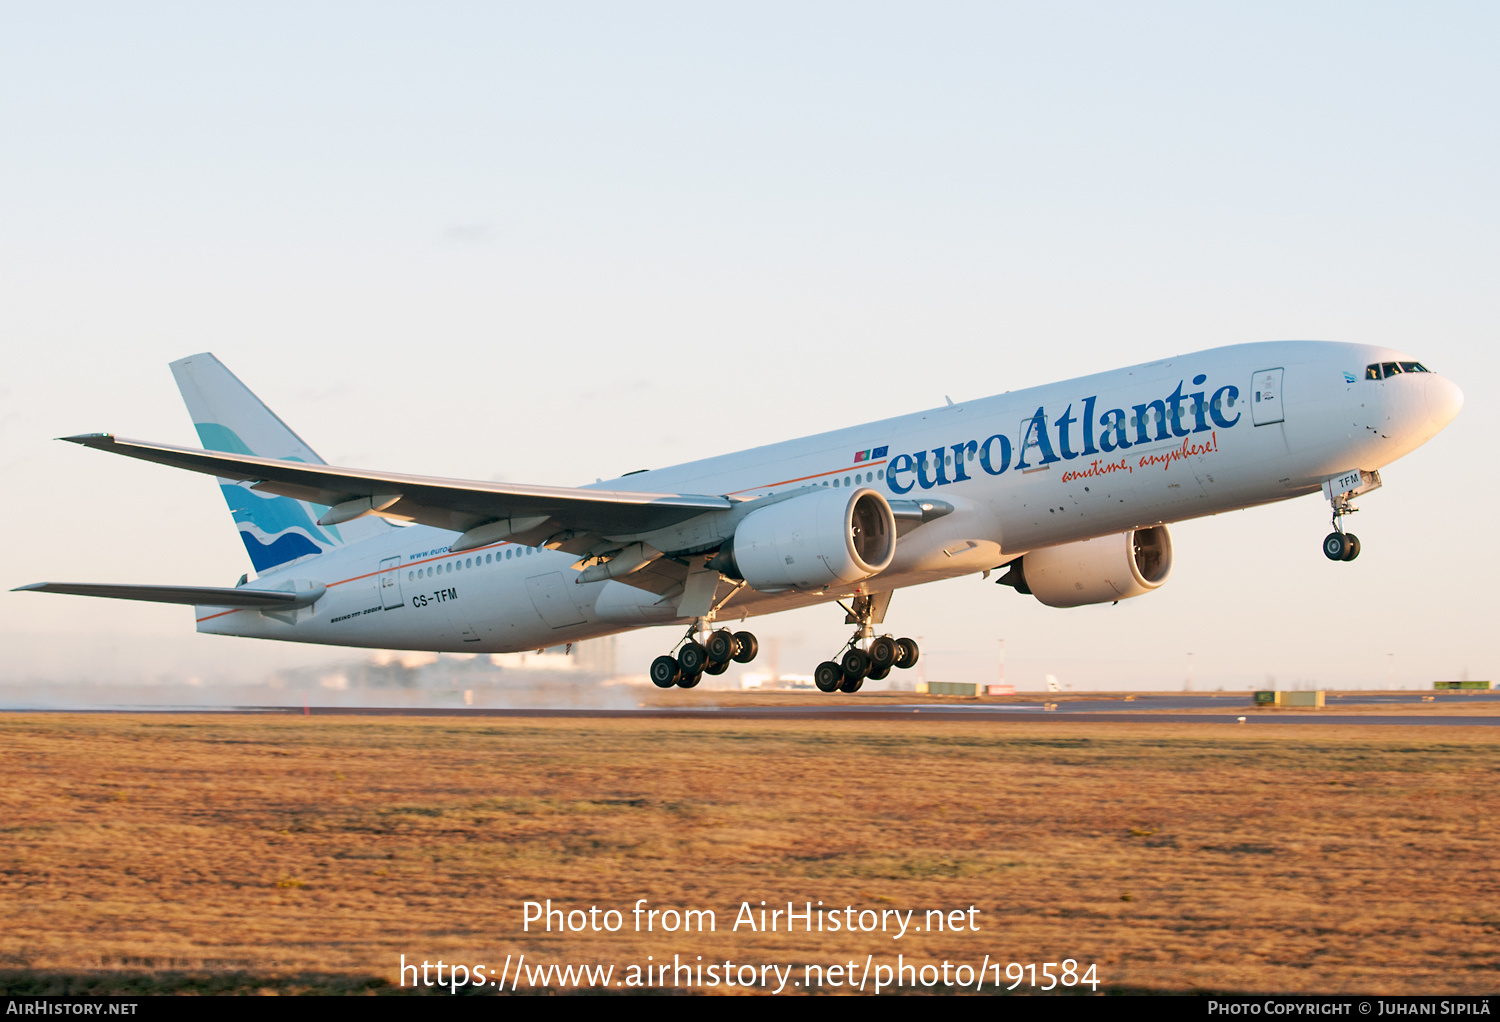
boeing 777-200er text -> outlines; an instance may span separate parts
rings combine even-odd
[[[257,575],[229,588],[40,583],[28,590],[194,605],[200,632],[348,646],[470,652],[507,652],[550,647],[650,625],[688,625],[681,640],[650,666],[655,685],[688,687],[756,656],[756,637],[714,623],[840,600],[855,631],[842,652],[815,670],[819,689],[848,692],[918,660],[916,643],[881,631],[895,589],[1005,567],[1000,582],[1056,608],[1111,602],[1148,593],[1165,583],[1173,562],[1167,523],[1321,492],[1332,505],[1333,530],[1322,543],[1329,560],[1353,560],[1361,546],[1341,525],[1353,498],[1381,486],[1378,469],[1428,441],[1458,414],[1463,398],[1457,386],[1402,353],[1362,344],[1293,341],[1223,347],[574,488],[469,481],[330,467],[211,354],[194,355],[171,364],[204,450],[90,434],[66,438],[80,445],[218,477]]]

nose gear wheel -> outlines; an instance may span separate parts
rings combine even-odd
[[[1357,557],[1360,551],[1360,541],[1355,534],[1336,531],[1329,534],[1325,539],[1323,545],[1323,552],[1328,559],[1335,561],[1352,561]]]

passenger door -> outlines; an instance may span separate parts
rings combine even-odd
[[[1252,377],[1252,418],[1254,426],[1260,426],[1284,422],[1282,395],[1283,368],[1274,368],[1257,371]]]
[[[401,557],[397,556],[381,560],[377,580],[381,598],[381,604],[384,609],[393,609],[404,605],[401,587],[400,573],[402,561]]]
[[[1021,421],[1019,433],[1020,442],[1018,446],[1021,455],[1017,460],[1018,464],[1023,463],[1028,467],[1022,469],[1023,474],[1050,470],[1051,464],[1038,464],[1042,456],[1041,444],[1035,417],[1029,417]],[[1042,428],[1047,429],[1049,424],[1047,416],[1042,416]]]

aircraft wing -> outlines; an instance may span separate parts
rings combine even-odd
[[[37,583],[19,587],[13,591],[34,591],[174,604],[271,609],[276,608],[291,609],[308,602],[305,594],[293,592],[230,588],[101,584]]]
[[[568,532],[579,538],[570,544],[567,537],[548,543],[562,549],[580,549],[585,538],[641,533],[670,526],[706,512],[728,510],[733,503],[725,497],[525,485],[440,478],[321,465],[136,441],[105,434],[88,434],[62,438],[88,447],[173,467],[252,484],[253,489],[331,507],[334,523],[366,512],[463,533],[487,523],[513,521],[517,528],[497,534],[535,545]]]

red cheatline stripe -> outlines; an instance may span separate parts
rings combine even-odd
[[[849,466],[844,469],[828,471],[807,476],[784,480],[731,492],[725,496],[740,494],[812,479],[839,474],[843,472],[858,470],[862,471],[873,466],[887,463],[884,459]]]

